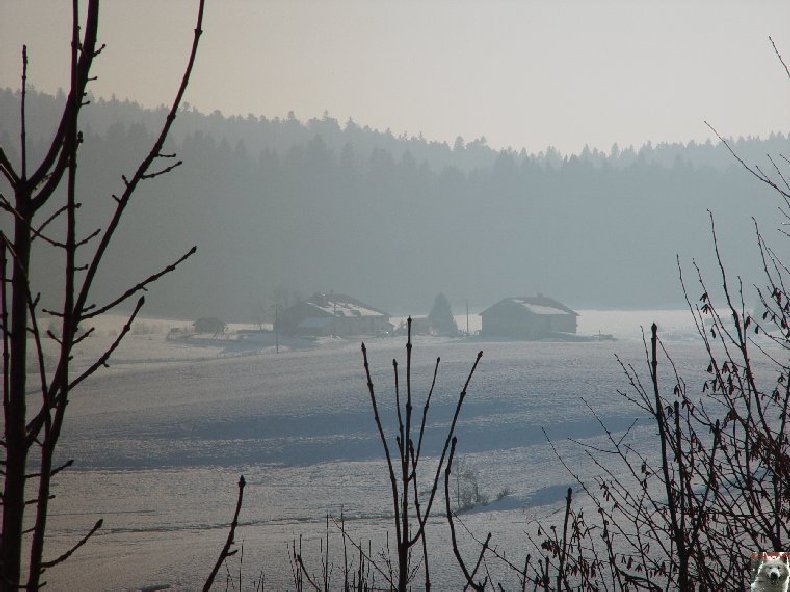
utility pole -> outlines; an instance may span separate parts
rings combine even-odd
[[[467,338],[469,335],[469,311],[468,300],[469,299],[465,300],[466,308],[466,332]]]
[[[275,303],[274,308],[274,328],[275,336],[276,354],[280,353],[279,352],[279,338],[278,315],[278,305],[279,304]]]

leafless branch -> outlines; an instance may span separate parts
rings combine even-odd
[[[197,247],[193,246],[190,250],[175,261],[158,272],[152,275],[128,289],[120,296],[110,303],[99,308],[91,308],[89,312],[85,312],[80,316],[80,320],[86,320],[97,316],[113,309],[137,293],[145,290],[147,286],[155,282],[162,277],[174,271],[176,267],[185,261],[197,252]]]
[[[86,544],[90,538],[98,529],[102,527],[103,520],[99,519],[87,534],[69,550],[54,560],[49,561],[45,561],[41,563],[42,572],[47,569],[54,567],[66,560],[77,550]]]
[[[215,578],[226,559],[236,553],[236,550],[231,551],[231,547],[234,543],[234,538],[235,530],[238,524],[238,519],[243,502],[244,489],[246,484],[243,474],[239,480],[238,484],[239,492],[233,518],[229,528],[228,536],[212,571],[206,580],[203,587],[203,592],[208,592],[213,584]]]
[[[772,45],[776,55],[784,69],[789,79],[790,77],[790,70],[787,65],[779,51],[774,41],[770,35],[769,39]]]

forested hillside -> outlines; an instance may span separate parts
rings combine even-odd
[[[732,161],[721,144],[615,146],[607,153],[591,150],[567,158],[552,148],[535,155],[513,150],[495,151],[481,139],[449,145],[325,118],[303,122],[297,119],[225,118],[220,114],[204,115],[188,109],[181,112],[168,150],[185,163],[175,172],[145,186],[129,210],[96,293],[111,298],[113,285],[129,285],[197,244],[198,256],[151,290],[148,313],[186,317],[219,316],[229,321],[251,321],[277,299],[292,299],[320,289],[342,291],[391,312],[426,312],[440,290],[457,306],[466,301],[479,310],[504,297],[544,292],[574,307],[670,307],[681,302],[675,255],[688,264],[693,256],[706,265],[712,252],[706,208],[713,210],[729,270],[744,273],[754,254],[751,215],[767,227],[775,226],[775,200]],[[121,173],[127,173],[150,143],[150,127],[164,116],[161,111],[144,110],[135,103],[98,100],[85,109],[84,140],[80,161],[86,235],[109,213],[113,195],[122,187]],[[33,152],[42,152],[54,127],[62,99],[30,92],[27,107]],[[18,94],[0,90],[0,145],[18,146]],[[760,154],[788,152],[788,137],[779,133],[767,139],[739,139],[733,145],[748,158],[768,164]],[[46,265],[36,283],[43,286],[55,276],[58,266]],[[3,214],[2,228],[9,229],[10,215]]]

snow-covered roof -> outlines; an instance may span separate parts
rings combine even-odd
[[[516,298],[512,300],[519,304],[532,313],[538,315],[548,315],[569,314],[564,310],[557,307],[534,304],[528,302],[523,299]]]
[[[376,309],[357,300],[349,296],[339,293],[331,292],[329,293],[316,293],[310,298],[305,303],[317,311],[321,311],[322,315],[326,315],[338,317],[390,317],[387,313]]]
[[[507,298],[483,311],[481,315],[495,308],[507,303],[518,305],[534,315],[569,315],[579,316],[576,312],[564,305],[553,299],[540,295],[536,297],[523,297]]]
[[[326,304],[322,305],[312,302],[307,302],[310,306],[323,311],[331,315],[339,317],[366,316],[384,316],[380,312],[364,306],[345,302],[335,302],[327,300]]]

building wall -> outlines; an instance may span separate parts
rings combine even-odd
[[[288,308],[278,311],[277,328],[280,333],[284,335],[304,335],[305,331],[298,328],[299,325],[305,318],[318,316],[315,308],[310,306],[304,302],[300,302]],[[317,331],[308,333],[311,335],[318,335],[321,333]]]
[[[555,332],[576,333],[577,327],[577,319],[575,315],[569,314],[563,315],[554,315],[550,317],[550,330]]]
[[[551,332],[561,332],[576,333],[576,318],[573,314],[561,315],[536,315],[529,312],[520,307],[503,307],[483,312],[482,319],[482,335],[487,336],[496,336],[527,339],[539,338]]]
[[[506,310],[492,310],[482,315],[482,334],[486,336],[496,336],[516,338],[526,338],[526,339],[538,337],[541,332],[545,333],[548,329],[544,318],[544,323],[536,322],[536,315],[531,315],[524,311],[520,314],[518,311]]]
[[[391,327],[386,318],[382,316],[365,316],[363,317],[338,317],[334,318],[334,322],[335,334],[339,336],[372,335],[390,330]]]

